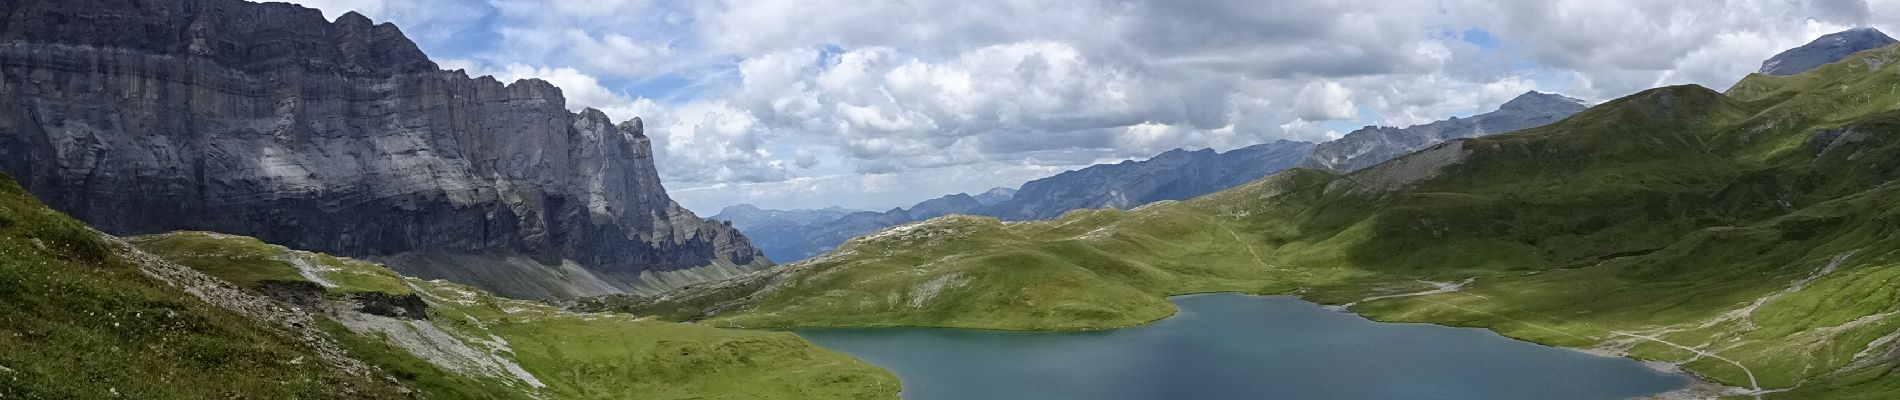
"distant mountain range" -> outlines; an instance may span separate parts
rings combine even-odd
[[[730,207],[711,219],[731,222],[773,261],[790,262],[824,253],[854,237],[878,231],[883,228],[953,214],[989,216],[1012,221],[1050,219],[1076,209],[1105,208],[1128,209],[1164,200],[1185,200],[1232,187],[1296,166],[1344,173],[1370,166],[1447,140],[1496,134],[1546,125],[1585,109],[1584,101],[1559,95],[1529,91],[1501,105],[1500,109],[1468,118],[1454,118],[1410,127],[1367,127],[1322,144],[1283,140],[1227,151],[1174,149],[1144,160],[1095,165],[1026,183],[1019,189],[996,188],[979,195],[955,194],[884,212],[861,212],[839,215],[818,210],[761,210],[748,204]],[[767,218],[766,216],[832,216],[836,218]]]
[[[776,210],[764,210],[750,204],[742,204],[728,207],[709,219],[730,222],[732,226],[744,232],[769,259],[804,259],[813,247],[810,243],[810,228],[836,221],[848,215],[865,211],[831,207],[823,209]]]
[[[1295,165],[1316,147],[1313,143],[1282,140],[1223,152],[1206,149],[1191,151],[1180,149],[1171,150],[1145,160],[1095,165],[1024,183],[1016,196],[1008,201],[975,213],[1010,220],[1033,220],[1053,218],[1071,210],[1089,208],[1110,208],[1127,209],[1162,200],[1183,200],[1240,184]]]
[[[750,204],[741,204],[728,207],[708,219],[730,222],[734,226],[743,229],[777,225],[803,225],[816,224],[834,221],[846,215],[863,211],[834,206],[822,209],[772,210],[764,210]]]
[[[994,188],[984,193],[973,196],[974,199],[984,206],[991,206],[1008,201],[1015,197],[1019,191],[1018,189],[1004,188]]]
[[[732,226],[743,231],[770,260],[799,260],[825,252],[851,238],[891,226],[954,214],[970,214],[977,213],[989,206],[1006,201],[1017,191],[1013,189],[996,188],[977,195],[961,193],[924,201],[907,208],[895,208],[882,212],[848,210],[837,207],[815,210],[762,210],[750,204],[742,204],[728,207],[710,219],[731,222]]]
[[[1525,93],[1505,103],[1497,110],[1467,118],[1453,118],[1404,128],[1373,126],[1351,132],[1338,139],[1320,144],[1299,166],[1308,168],[1322,169],[1337,173],[1356,171],[1448,140],[1498,134],[1550,124],[1583,110],[1586,106],[1583,101],[1561,95],[1532,92]]]

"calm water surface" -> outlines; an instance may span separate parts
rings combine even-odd
[[[1175,297],[1180,313],[1153,325],[1103,332],[1031,333],[935,329],[833,329],[796,331],[813,343],[862,358],[896,372],[904,386],[903,398],[917,400],[1075,399],[1079,400],[1164,399],[1620,399],[1676,390],[1689,383],[1686,377],[1658,372],[1632,360],[1597,356],[1508,339],[1488,331],[1417,324],[1380,323],[1285,296],[1255,297],[1231,293]]]

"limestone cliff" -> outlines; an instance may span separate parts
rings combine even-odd
[[[354,12],[328,22],[319,11],[289,4],[217,0],[11,0],[0,3],[0,166],[53,207],[117,235],[203,229],[247,235],[290,247],[383,260],[411,276],[454,279],[514,297],[547,298],[659,289],[756,269],[770,263],[729,225],[699,218],[670,200],[657,176],[650,143],[637,119],[615,124],[599,111],[569,112],[559,89],[539,79],[504,84],[490,77],[471,78],[461,71],[442,71],[392,24],[376,24]]]

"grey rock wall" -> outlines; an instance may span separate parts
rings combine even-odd
[[[744,236],[726,224],[698,218],[669,199],[655,169],[651,145],[638,119],[615,123],[598,111],[569,112],[559,89],[541,80],[507,83],[440,69],[392,24],[375,24],[354,12],[327,22],[317,10],[281,3],[260,4],[234,0],[10,0],[0,8],[0,165],[49,205],[116,235],[191,229],[243,234],[299,249],[394,261],[406,253],[473,253],[534,260],[549,271],[523,271],[524,276],[555,276],[566,260],[598,279],[619,290],[643,286],[642,275],[711,267],[746,270],[769,264]],[[486,286],[497,293],[522,297],[565,297],[600,290],[570,290],[560,281],[529,291]],[[394,268],[426,278],[451,276],[440,265],[412,268],[392,262]]]

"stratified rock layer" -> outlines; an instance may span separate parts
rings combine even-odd
[[[470,78],[460,71],[442,71],[392,24],[376,24],[354,12],[329,22],[316,10],[280,3],[261,4],[232,0],[17,0],[0,4],[0,165],[51,206],[116,235],[199,229],[243,234],[295,248],[390,260],[398,270],[427,278],[454,278],[510,296],[540,298],[651,290],[770,263],[729,225],[698,218],[669,199],[657,176],[650,143],[637,119],[615,124],[599,111],[569,112],[559,89],[539,79],[503,84],[490,77]],[[464,266],[497,259],[496,266]]]

